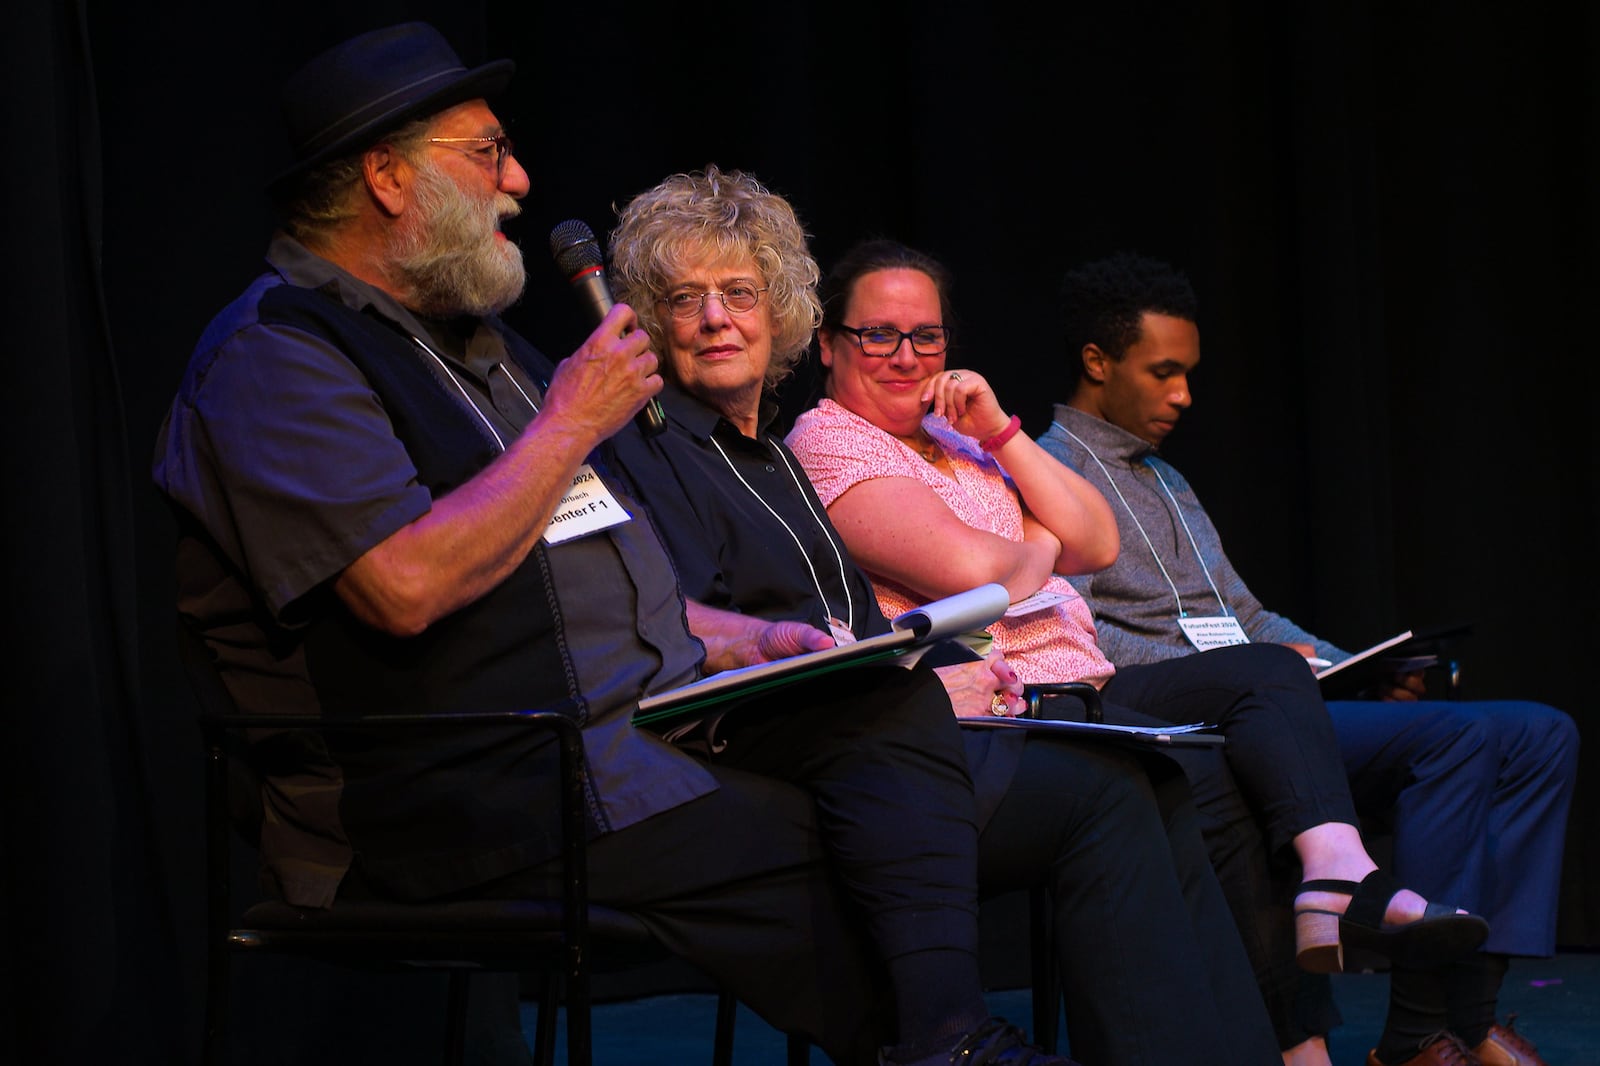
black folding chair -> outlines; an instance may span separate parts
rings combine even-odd
[[[592,1060],[591,975],[596,972],[657,962],[670,956],[634,915],[588,902],[584,812],[586,771],[580,729],[569,717],[551,712],[380,715],[334,722],[319,716],[237,713],[201,642],[180,623],[179,643],[186,672],[199,700],[206,755],[207,893],[208,964],[204,1056],[207,1066],[224,1066],[232,956],[269,953],[295,955],[349,967],[388,970],[438,970],[448,972],[446,1064],[464,1063],[470,978],[478,972],[516,973],[536,978],[539,1007],[533,1046],[538,1066],[554,1063],[558,1012],[565,1006],[567,1066],[589,1066]],[[252,841],[260,827],[259,800],[250,783],[255,773],[246,730],[341,730],[472,729],[509,727],[541,730],[556,738],[559,771],[550,781],[552,799],[561,811],[562,894],[549,898],[421,903],[339,899],[328,909],[297,907],[278,900],[259,901],[236,916],[231,897],[231,846],[236,833]],[[735,998],[720,993],[713,1063],[730,1064]],[[256,803],[254,815],[238,813],[240,795]]]

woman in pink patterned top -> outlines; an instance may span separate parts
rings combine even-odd
[[[894,510],[908,519],[908,531],[936,523],[933,537],[919,534],[902,541],[890,530],[881,543],[869,540],[866,552],[851,551],[873,577],[879,605],[891,618],[930,598],[895,578],[929,565],[947,584],[943,596],[986,581],[968,567],[984,567],[1011,551],[1017,562],[1001,574],[1020,609],[989,627],[992,638],[1025,683],[1081,679],[1101,686],[1115,671],[1096,643],[1091,611],[1069,582],[1052,571],[1056,561],[1040,563],[1051,544],[1061,544],[1031,512],[1025,515],[1014,482],[976,440],[953,429],[943,415],[929,414],[915,422],[916,444],[895,437],[829,398],[800,416],[788,439],[836,524],[844,528],[853,509],[876,509],[880,497],[893,495]],[[1044,456],[1057,470],[1043,469],[1042,476],[1064,475],[1091,493],[1084,525],[1108,524],[1112,549],[1109,556],[1074,557],[1088,570],[1101,569],[1115,558],[1116,526],[1099,492],[1066,467]],[[978,374],[962,370],[953,387],[977,391],[992,403],[992,393]],[[1039,446],[1019,432],[1006,443],[1016,449]],[[906,480],[925,486],[938,500],[926,501]],[[857,485],[862,488],[840,504],[835,502]],[[912,578],[921,589],[930,590],[929,581]]]
[[[1098,490],[1039,448],[1003,409],[985,379],[974,371],[945,369],[949,333],[945,270],[932,258],[890,241],[872,241],[848,251],[823,283],[824,319],[818,335],[829,397],[798,418],[786,441],[801,461],[854,559],[870,576],[886,614],[991,581],[1006,585],[1018,614],[990,627],[994,642],[1025,683],[1086,680],[1102,688],[1108,722],[1208,721],[1227,735],[1223,767],[1212,749],[1182,758],[1198,803],[1211,820],[1206,839],[1258,975],[1287,1062],[1328,1064],[1324,1025],[1297,1012],[1294,962],[1315,973],[1343,969],[1345,939],[1421,967],[1469,955],[1488,935],[1484,920],[1423,899],[1377,869],[1361,839],[1336,737],[1312,672],[1298,652],[1277,644],[1242,644],[1114,671],[1095,643],[1092,616],[1061,574],[1092,573],[1116,560],[1118,534],[1113,514]],[[1294,899],[1294,922],[1263,876],[1269,861],[1298,862],[1304,878]]]

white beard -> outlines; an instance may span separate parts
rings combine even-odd
[[[516,302],[525,287],[526,271],[520,247],[496,236],[502,220],[521,213],[515,200],[501,192],[477,202],[431,161],[419,162],[414,192],[416,212],[391,244],[391,265],[415,309],[430,317],[447,318],[462,315],[483,316],[498,313]]]

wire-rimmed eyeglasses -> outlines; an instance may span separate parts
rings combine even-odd
[[[659,299],[659,303],[664,304],[672,317],[680,319],[691,318],[702,314],[707,296],[717,296],[728,313],[741,314],[754,310],[766,288],[747,283],[730,284],[725,290],[683,290],[671,293]]]
[[[943,354],[948,346],[951,329],[944,326],[920,326],[908,332],[885,326],[857,328],[841,325],[836,329],[853,336],[864,355],[875,357],[887,357],[895,354],[903,341],[909,340],[916,355],[929,356]]]
[[[514,150],[512,138],[505,133],[492,136],[464,137],[430,137],[426,143],[446,146],[487,164],[492,156],[492,162],[497,178],[502,177],[506,161]],[[466,145],[477,145],[480,147],[456,147]]]

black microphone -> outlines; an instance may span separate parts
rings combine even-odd
[[[596,321],[602,320],[614,304],[606,278],[603,255],[591,227],[581,220],[569,220],[560,223],[552,229],[550,237],[551,251],[558,268],[593,310]],[[639,428],[647,437],[659,434],[666,426],[664,412],[658,398],[652,397],[636,416]]]

